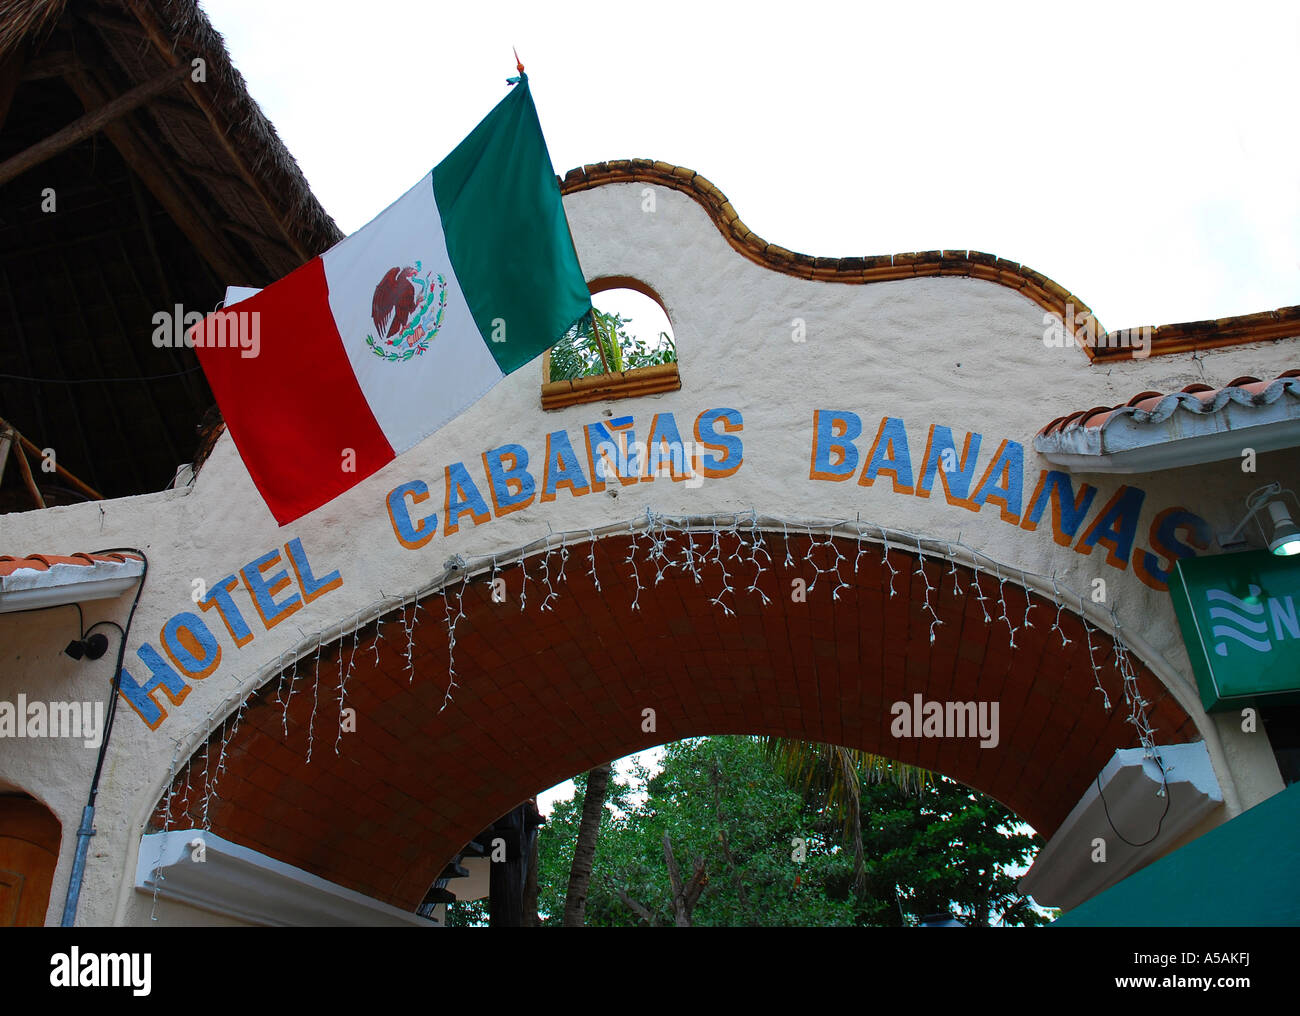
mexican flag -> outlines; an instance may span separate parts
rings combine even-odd
[[[280,526],[296,520],[352,487],[465,411],[507,375],[548,349],[591,308],[590,295],[575,253],[558,185],[524,74],[517,85],[452,153],[372,222],[281,280],[205,319],[190,334],[229,431],[255,483]]]

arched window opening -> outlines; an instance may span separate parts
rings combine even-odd
[[[672,324],[656,292],[639,280],[619,277],[596,280],[589,284],[593,294],[594,314],[577,323],[543,358],[543,408],[552,409],[580,403],[648,395],[680,388],[676,345]]]

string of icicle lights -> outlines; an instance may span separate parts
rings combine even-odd
[[[727,616],[733,616],[737,596],[757,596],[765,607],[772,599],[758,586],[761,574],[778,569],[768,548],[768,536],[782,536],[782,568],[812,571],[805,591],[810,596],[825,578],[835,602],[850,585],[844,575],[857,574],[863,558],[877,551],[888,576],[889,597],[899,594],[895,584],[908,568],[922,579],[923,610],[928,614],[931,645],[943,623],[934,606],[950,579],[953,596],[974,596],[986,624],[1006,628],[1009,648],[1016,649],[1016,634],[1034,626],[1032,591],[1056,606],[1049,629],[1060,637],[1062,648],[1071,643],[1060,623],[1064,609],[1075,613],[1083,627],[1094,684],[1107,712],[1112,702],[1102,683],[1101,639],[1109,638],[1128,716],[1147,757],[1159,757],[1131,654],[1124,640],[1114,603],[1108,605],[1111,633],[1088,623],[1088,603],[1079,592],[1061,586],[1056,578],[1005,567],[961,540],[945,540],[854,519],[789,519],[750,512],[670,516],[648,508],[640,515],[616,525],[546,535],[506,555],[448,559],[440,576],[408,595],[380,599],[351,615],[343,624],[308,635],[293,649],[282,653],[269,672],[281,674],[273,703],[283,708],[283,730],[287,738],[289,706],[295,694],[312,693],[313,703],[304,762],[311,764],[322,677],[321,652],[338,643],[335,702],[339,718],[333,752],[341,753],[347,681],[352,677],[358,653],[372,653],[377,664],[384,624],[399,624],[409,682],[415,679],[415,634],[425,599],[441,595],[448,640],[447,686],[440,712],[452,705],[459,685],[455,659],[457,625],[465,618],[464,594],[472,577],[483,576],[494,582],[503,570],[519,568],[519,610],[527,609],[530,584],[541,611],[551,611],[573,556],[601,592],[595,552],[599,538],[628,536],[627,573],[635,587],[630,609],[639,612],[641,596],[675,569],[702,585],[716,568],[718,588],[711,602]],[[231,695],[208,716],[203,751],[193,753],[185,766],[184,815],[190,811],[191,771],[201,765],[205,774],[201,826],[209,831],[208,808],[225,767],[227,748],[237,733],[249,699],[261,689],[261,683],[248,693]],[[170,830],[177,782],[177,764],[186,745],[177,738],[165,798],[163,832]],[[1012,616],[1004,594],[1009,579],[1026,590],[1024,615]],[[925,568],[927,560],[947,561],[948,570],[934,584]],[[809,543],[800,562],[792,553],[790,537],[806,537]],[[217,716],[224,716],[214,768],[212,731]],[[373,623],[376,631],[367,646],[361,644],[360,631]],[[162,873],[154,868],[154,919]],[[996,581],[996,595],[987,595],[980,575]],[[747,565],[755,570],[747,586],[736,572]],[[962,585],[958,563],[974,571],[970,581]],[[840,549],[837,539],[855,544],[852,559]],[[541,560],[530,575],[527,559],[537,554]],[[725,553],[722,537],[731,536],[735,549]],[[305,660],[311,679],[298,675]]]

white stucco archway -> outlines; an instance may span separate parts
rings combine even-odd
[[[1052,469],[1033,449],[1033,434],[1058,415],[1205,378],[1221,384],[1244,373],[1276,373],[1288,366],[1294,343],[1259,343],[1099,364],[1075,349],[1044,344],[1044,307],[1008,281],[899,271],[893,281],[829,281],[772,270],[730,242],[706,202],[661,183],[627,180],[570,192],[565,202],[579,256],[589,278],[635,279],[659,296],[674,323],[681,390],[547,411],[539,405],[540,370],[528,367],[512,375],[460,418],[333,502],[282,530],[274,524],[227,435],[221,438],[192,488],[4,518],[3,547],[15,553],[136,546],[149,555],[149,580],[132,629],[125,667],[139,683],[149,672],[140,646],[161,647],[168,624],[184,613],[199,618],[221,651],[206,675],[186,675],[176,696],[155,688],[152,709],[121,707],[109,750],[79,920],[87,924],[140,920],[133,880],[138,840],[175,770],[239,704],[295,658],[437,583],[457,556],[479,570],[541,551],[549,534],[620,533],[649,510],[668,518],[724,517],[755,511],[767,533],[778,532],[774,520],[857,523],[924,538],[926,553],[970,563],[973,555],[1049,599],[1063,591],[1099,630],[1112,632],[1117,618],[1124,641],[1194,721],[1211,756],[1229,817],[1281,788],[1267,742],[1201,710],[1167,594],[1135,573],[1136,561],[1167,568],[1170,548],[1156,521],[1166,509],[1185,508],[1215,530],[1230,528],[1241,500],[1257,482],[1231,462],[1133,477],[1075,475],[1072,492],[1089,483],[1096,493],[1067,534],[1044,478]],[[67,618],[51,613],[0,616],[8,666],[0,678],[0,696],[103,697],[112,664],[78,664],[61,657]],[[596,489],[582,438],[589,425],[607,426],[631,416],[634,431],[699,441],[715,472],[698,484],[664,477]],[[61,909],[93,755],[34,741],[18,753],[6,746],[6,778],[50,803],[66,830],[50,910]],[[510,443],[528,451],[534,500],[506,512],[493,500],[487,454]],[[967,487],[948,495],[939,469],[925,472],[943,436],[948,427]],[[220,588],[224,579],[247,629],[220,624],[221,610],[196,607],[193,590]],[[467,487],[446,491],[452,476],[469,476],[486,505],[446,517]],[[1295,475],[1300,464],[1294,451],[1263,454],[1260,469]],[[124,621],[126,599],[103,602],[104,616]],[[654,212],[643,211],[646,186],[656,190]],[[1091,599],[1098,578],[1105,584],[1102,602]],[[264,578],[264,602],[251,591]]]

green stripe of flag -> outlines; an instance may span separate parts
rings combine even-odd
[[[555,344],[572,325],[591,310],[590,294],[575,252],[558,185],[525,77],[433,171],[433,188],[452,265],[479,330],[502,372],[509,374]],[[494,334],[500,335],[504,323],[504,341],[492,341]]]

